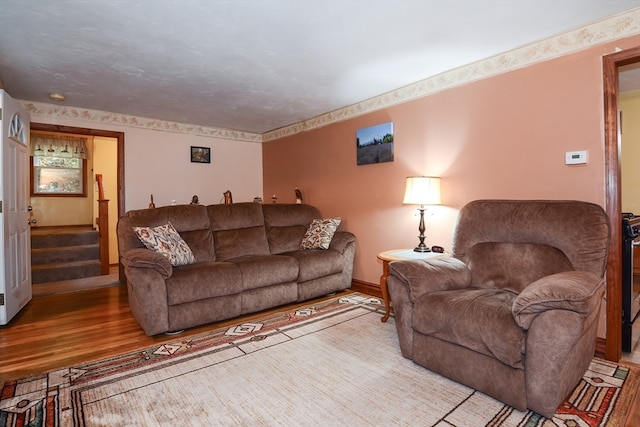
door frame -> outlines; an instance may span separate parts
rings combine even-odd
[[[603,56],[604,119],[605,151],[605,208],[610,220],[611,228],[611,238],[606,273],[606,340],[605,355],[606,359],[616,362],[620,360],[622,353],[622,236],[621,178],[619,127],[619,112],[618,101],[619,93],[618,78],[619,68],[632,63],[640,62],[640,47],[634,47],[623,51]]]
[[[119,219],[125,212],[125,196],[124,173],[124,132],[113,131],[85,128],[66,126],[38,123],[31,122],[31,130],[50,132],[67,133],[82,135],[104,137],[115,138],[117,141],[117,193],[118,197],[117,210],[117,215]]]

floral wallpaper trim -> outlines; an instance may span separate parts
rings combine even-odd
[[[359,103],[324,114],[305,121],[271,131],[262,134],[263,142],[269,141],[325,126],[429,95],[451,88],[541,62],[621,38],[640,34],[640,7],[629,11],[578,29],[510,51],[464,66],[457,68],[386,93]],[[602,52],[606,54],[614,52]]]
[[[325,126],[436,93],[451,88],[541,62],[621,38],[640,34],[640,7],[594,23],[590,25],[464,66],[440,74],[346,107],[288,126],[261,134],[180,123],[108,112],[24,101],[20,101],[26,110],[35,116],[62,118],[180,133],[193,134],[201,136],[257,143],[270,141]]]
[[[25,101],[20,101],[24,108],[34,116],[51,117],[96,122],[121,126],[127,126],[162,131],[190,134],[209,137],[259,143],[263,140],[261,134],[181,123],[109,112],[48,104]]]

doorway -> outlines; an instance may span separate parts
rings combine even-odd
[[[44,132],[54,134],[68,134],[94,137],[94,141],[108,138],[112,140],[111,145],[115,139],[115,159],[116,164],[115,169],[115,179],[113,183],[109,183],[109,189],[111,193],[117,195],[117,202],[115,208],[114,218],[111,218],[113,225],[124,212],[124,199],[125,195],[124,184],[124,132],[111,131],[77,127],[53,125],[38,123],[31,123],[31,131]],[[111,253],[115,249],[117,255],[117,246],[109,249]],[[93,183],[87,183],[92,189]]]
[[[617,362],[621,358],[622,352],[622,208],[621,191],[622,187],[620,147],[619,96],[619,76],[620,68],[632,64],[640,62],[640,46],[612,54],[603,57],[604,109],[605,141],[605,207],[611,221],[611,241],[607,266],[606,342],[605,355],[606,359]]]

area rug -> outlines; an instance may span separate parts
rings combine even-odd
[[[637,370],[594,358],[584,378],[553,419],[545,419],[532,412],[520,412],[481,393],[431,372],[402,357],[399,351],[393,318],[382,324],[380,300],[359,294],[351,294],[294,311],[278,313],[258,320],[229,327],[155,347],[4,384],[0,396],[0,426],[312,426],[316,425],[383,426],[622,426],[639,383]]]

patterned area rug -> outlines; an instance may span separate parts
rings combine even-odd
[[[472,389],[456,383],[416,365],[400,355],[393,318],[382,324],[380,300],[356,293],[291,312],[278,313],[250,323],[244,323],[171,343],[4,384],[0,396],[0,426],[159,426],[174,425],[211,426],[224,425],[279,426],[338,425],[363,426],[399,425],[442,426],[622,426],[639,383],[638,370],[595,359],[581,382],[553,419],[545,419],[532,412],[520,412]]]

